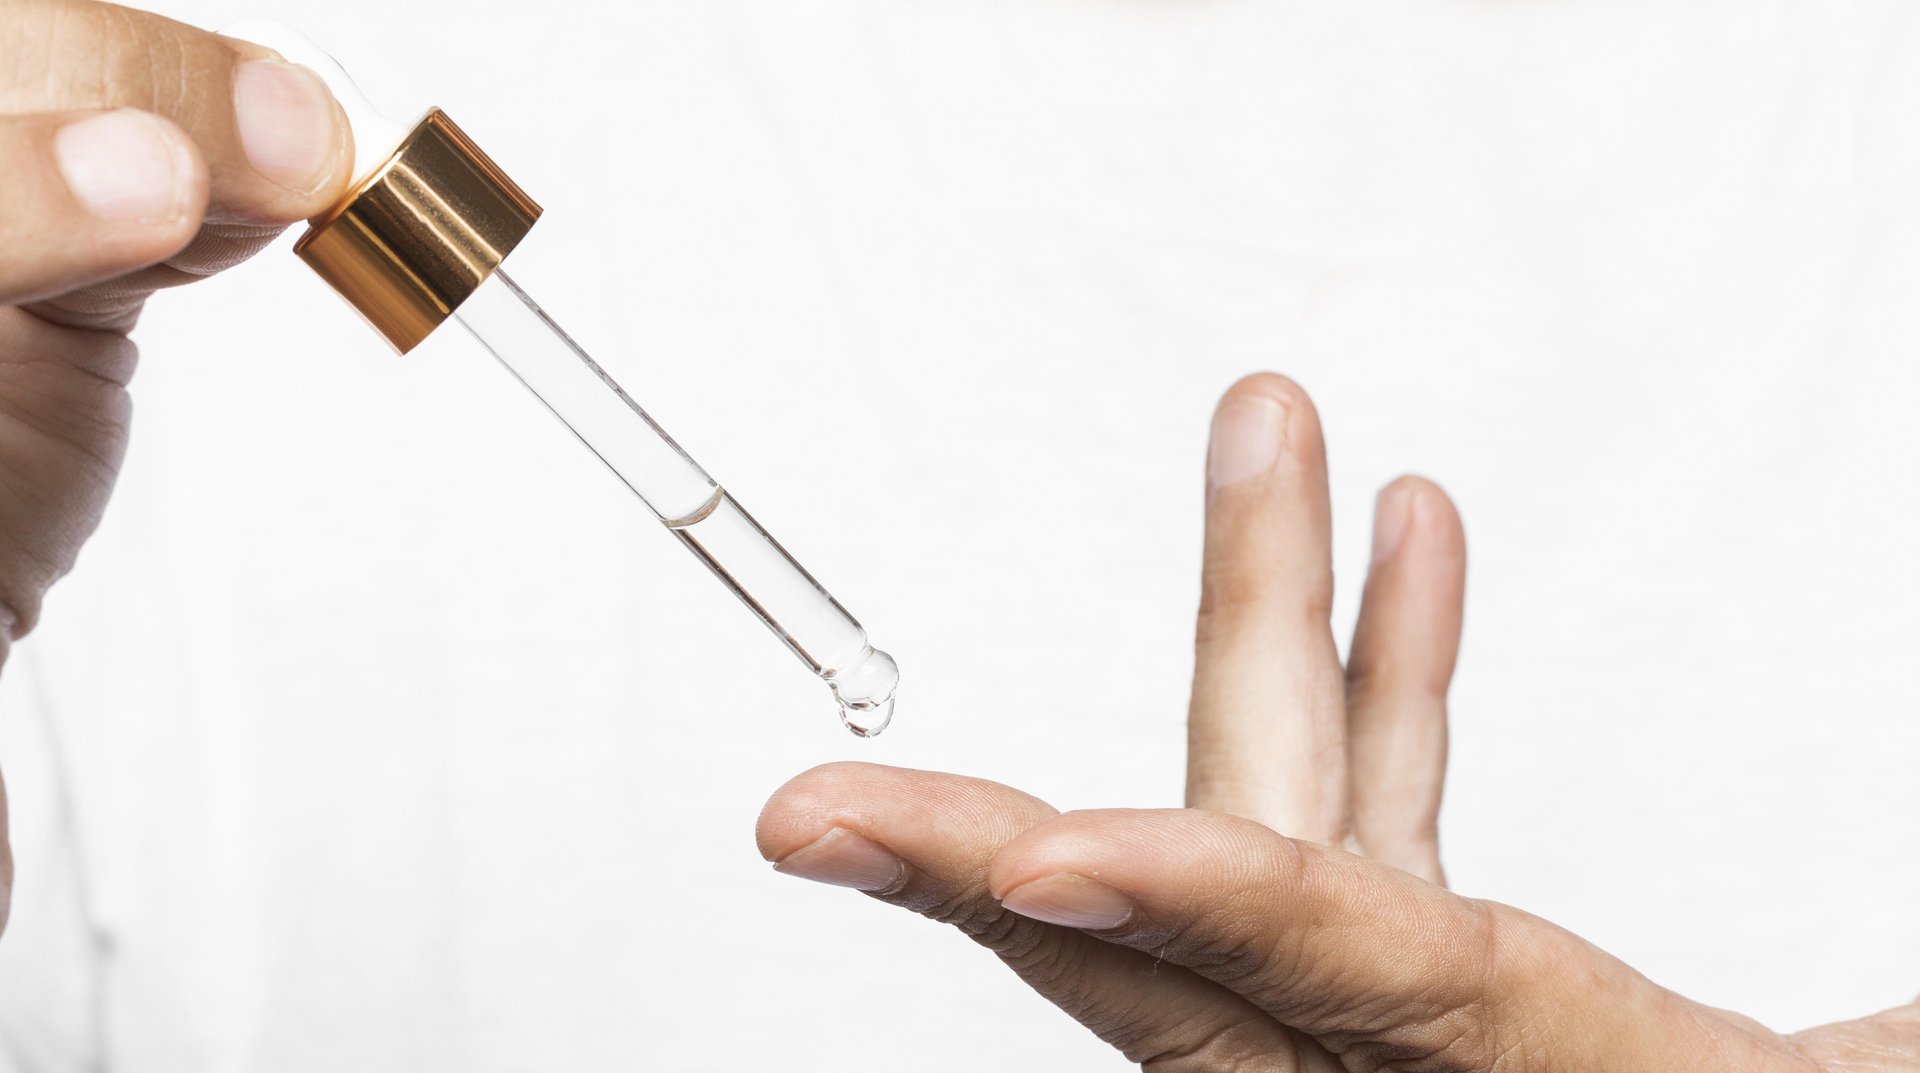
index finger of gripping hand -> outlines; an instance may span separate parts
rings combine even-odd
[[[210,223],[286,224],[321,213],[343,193],[351,165],[351,140],[344,115],[318,77],[306,69],[280,62],[268,49],[228,39],[152,14],[88,0],[14,0],[0,26],[0,113],[14,114],[135,109],[156,113],[181,127],[204,154],[210,178]]]
[[[0,116],[0,172],[7,176],[6,196],[0,199],[0,305],[22,304],[62,294],[130,272],[178,253],[197,232],[208,194],[204,159],[179,126],[151,113],[123,109],[114,111]]]

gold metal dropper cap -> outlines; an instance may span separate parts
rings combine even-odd
[[[350,302],[403,355],[427,337],[485,281],[530,230],[543,211],[441,111],[435,109],[408,136],[390,158],[326,215],[315,220],[293,251]]]

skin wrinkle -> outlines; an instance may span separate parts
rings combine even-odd
[[[1126,945],[1151,949],[1163,960],[1173,960],[1232,990],[1234,985],[1266,967],[1270,971],[1275,963],[1298,966],[1304,962],[1304,950],[1296,949],[1282,962],[1278,949],[1305,929],[1285,928],[1269,932],[1259,926],[1260,918],[1251,907],[1232,905],[1196,909],[1198,886],[1190,888],[1187,902],[1174,924],[1158,924],[1142,929],[1125,925],[1116,939]],[[1222,946],[1212,940],[1191,938],[1195,934],[1263,934],[1273,945],[1268,949],[1254,952],[1243,945]],[[1273,869],[1273,873],[1284,874],[1297,886],[1301,869],[1297,867]],[[1292,848],[1291,841],[1280,844]]]
[[[1296,1066],[1282,1061],[1279,1056],[1250,1049],[1249,1044],[1256,1042],[1245,1039],[1249,1032],[1245,1023],[1218,1022],[1208,1026],[1196,1037],[1169,1046],[1144,1058],[1123,1050],[1127,1057],[1153,1073],[1181,1073],[1188,1070],[1204,1073],[1292,1073]]]
[[[53,101],[58,99],[56,92],[58,85],[53,57],[65,54],[65,50],[59,48],[61,32],[64,28],[64,16],[71,17],[70,9],[55,8],[53,15],[49,18],[47,48],[41,55],[44,59],[44,64],[41,70],[42,80],[41,100]]]
[[[1789,1039],[1794,1050],[1824,1073],[1909,1073],[1920,1064],[1920,1003],[1885,1012],[1848,1025],[1831,1026],[1797,1034]]]
[[[1084,949],[1076,949],[1057,941],[1057,936],[1042,925],[1007,913],[1002,916],[1012,918],[1011,924],[997,940],[989,944],[990,949],[1018,973],[1035,981],[1040,987],[1052,987],[1060,981],[1072,977],[1084,964]]]
[[[118,436],[126,426],[131,402],[126,390],[134,365],[133,359],[115,360],[121,356],[110,353],[95,356],[93,346],[76,346],[75,350],[80,360],[46,355],[36,348],[25,354],[0,353],[0,374],[53,380],[48,394],[57,396],[66,385],[60,382],[70,374],[78,377],[76,385],[65,393],[90,396],[65,400],[74,403],[73,409],[89,408],[108,411],[107,416],[96,420],[80,417],[86,431],[101,437]],[[110,367],[116,374],[124,369],[127,375],[124,379],[103,371],[100,367]],[[117,457],[108,464],[117,468]],[[54,331],[66,330],[54,325]]]
[[[89,532],[96,521],[91,512],[73,501],[71,481],[65,482],[69,487],[47,487],[45,473],[0,472],[0,486],[16,504],[32,508],[36,517],[42,520],[70,521],[69,525],[56,530],[47,541],[24,542],[13,536],[22,554],[46,564],[70,564],[77,547],[77,538]],[[100,499],[111,486],[114,480],[89,473],[86,468],[69,464],[56,471],[69,479],[76,473],[92,476],[96,483],[88,491]],[[15,418],[4,406],[0,406],[0,419],[35,436],[46,435]],[[66,549],[61,555],[53,556],[38,548],[41,543]],[[0,449],[13,446],[4,439],[0,439]]]
[[[37,623],[40,610],[40,598],[37,594],[45,587],[34,578],[23,582],[10,577],[18,571],[11,567],[0,571],[0,614],[5,617],[10,638],[16,640],[30,633]],[[25,554],[27,549],[19,549],[17,542],[9,541],[7,546]],[[57,571],[52,577],[59,577]]]
[[[1709,1051],[1720,1056],[1722,1067],[1736,1068],[1749,1064],[1754,1053],[1780,1052],[1778,1037],[1745,1018],[1705,1007],[1664,988],[1658,988],[1657,1004],[1664,1014],[1685,1020],[1696,1035],[1703,1039]],[[1817,1064],[1789,1046],[1784,1053],[1806,1059],[1802,1073],[1821,1073]]]
[[[110,487],[117,478],[121,460],[119,449],[109,458],[90,439],[123,439],[120,432],[126,427],[127,411],[125,402],[113,404],[120,412],[111,417],[95,419],[82,414],[66,413],[63,418],[80,431],[92,435],[74,435],[75,428],[58,429],[40,412],[42,408],[23,406],[14,401],[9,390],[0,390],[0,415],[13,423],[15,427],[31,432],[91,462],[103,477],[104,483]],[[18,382],[0,376],[0,387],[11,389],[18,386]],[[65,488],[50,493],[50,497],[66,495]],[[114,390],[121,391],[124,400],[124,390],[114,384]],[[94,375],[80,371],[81,376]],[[5,364],[23,367],[11,362]]]
[[[1197,735],[1191,747],[1202,759],[1203,774],[1189,778],[1189,801],[1255,803],[1292,802],[1298,795],[1294,779],[1309,778],[1318,786],[1308,802],[1289,803],[1284,811],[1299,813],[1298,823],[1279,822],[1285,834],[1331,845],[1342,844],[1351,825],[1345,812],[1332,803],[1346,799],[1346,740],[1343,731],[1318,718],[1307,720],[1315,731],[1306,742],[1294,742],[1296,762],[1283,769],[1261,757],[1242,753],[1228,734]],[[1196,692],[1195,704],[1211,703],[1239,709],[1313,713],[1322,709],[1324,697],[1339,696],[1344,687],[1336,676],[1310,669],[1290,677],[1286,685],[1290,695],[1277,703],[1251,704],[1237,692],[1226,696]],[[1202,649],[1201,660],[1233,662],[1233,653],[1210,653]],[[1334,658],[1330,634],[1326,639],[1325,657]],[[1253,814],[1247,818],[1275,823],[1270,816]]]
[[[134,327],[147,299],[155,292],[198,282],[249,260],[285,230],[280,224],[239,223],[207,224],[178,253],[163,262],[116,280],[112,280],[24,308],[41,319],[57,326],[125,335]]]
[[[62,86],[67,92],[53,98],[69,108],[73,100],[111,102],[116,99],[112,38],[108,37],[106,41],[109,47],[94,52],[94,64],[88,69],[92,76],[92,81],[77,86],[71,83]],[[69,9],[80,27],[79,39],[87,41],[100,41],[102,26],[94,25],[107,21],[108,17],[89,8]]]
[[[32,317],[12,318],[8,310],[0,309],[0,366],[25,366],[42,364],[56,368],[69,368],[105,382],[109,387],[122,388],[128,386],[137,367],[138,350],[126,339],[101,340],[86,332],[73,332]],[[44,341],[29,337],[45,333]]]
[[[1146,990],[1135,990],[1125,1008],[1113,1010],[1114,1019],[1105,1030],[1096,1029],[1096,1033],[1131,1060],[1151,1068],[1178,1068],[1181,1056],[1194,1048],[1196,1039],[1213,1036],[1224,1030],[1236,1029],[1271,1046],[1276,1027],[1217,1011],[1203,1020],[1185,1019],[1169,1024],[1152,1008]]]
[[[1277,973],[1266,981],[1255,1001],[1264,1007],[1273,1010],[1282,1022],[1297,1023],[1323,1019],[1331,1010],[1314,1010],[1315,1000],[1340,989],[1316,985],[1308,947],[1312,932],[1329,928],[1328,922],[1318,919],[1277,930],[1276,952],[1289,937],[1294,941],[1283,962],[1271,950],[1266,960],[1270,970],[1277,965]],[[1315,858],[1291,841],[1279,840],[1264,848],[1269,858],[1260,871],[1270,885],[1275,874],[1286,876],[1288,889],[1278,900],[1286,904],[1317,906],[1342,898],[1337,886],[1329,884]],[[1284,997],[1288,993],[1298,995],[1291,1013]],[[1284,865],[1275,856],[1285,856]]]

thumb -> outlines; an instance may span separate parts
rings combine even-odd
[[[1237,993],[1285,1025],[1314,1037],[1352,1069],[1591,1073],[1643,1069],[1757,1073],[1787,1067],[1776,1038],[1718,1032],[1715,1019],[1571,934],[1509,907],[1463,898],[1395,869],[1316,844],[1287,839],[1256,823],[1216,813],[1178,810],[1069,813],[1034,826],[1001,849],[989,871],[990,890],[1014,913],[1084,931],[1187,968]]]
[[[199,229],[209,198],[209,169],[194,142],[173,122],[142,110],[122,110],[0,116],[0,174],[7,175],[7,195],[0,202],[0,306],[26,304],[110,279],[171,257],[187,245]]]

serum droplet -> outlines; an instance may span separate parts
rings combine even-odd
[[[885,730],[892,718],[899,676],[897,664],[887,653],[869,647],[853,664],[830,677],[828,682],[839,705],[842,722],[851,731],[862,738],[872,738]]]
[[[890,724],[895,705],[894,699],[890,698],[876,707],[865,709],[857,709],[844,704],[840,706],[841,721],[854,734],[863,738],[872,738],[880,734]]]

